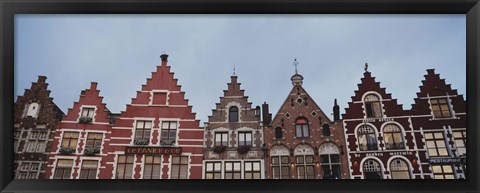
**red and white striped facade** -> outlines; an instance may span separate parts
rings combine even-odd
[[[57,127],[59,131],[54,139],[54,147],[51,153],[46,178],[53,179],[81,179],[85,178],[92,179],[202,179],[203,135],[203,129],[199,127],[199,120],[195,120],[195,114],[184,97],[185,93],[181,91],[181,86],[177,84],[177,80],[167,64],[167,55],[163,53],[161,64],[137,93],[131,104],[127,104],[126,110],[115,116],[114,122],[110,120],[113,116],[101,101],[96,88],[96,83],[92,83],[91,89],[87,89],[84,96],[80,96],[80,101],[75,103],[73,109],[69,109],[68,114]],[[89,132],[103,133],[100,152],[86,155],[84,151],[86,142],[92,144],[92,140],[88,136]],[[94,108],[93,122],[88,123],[80,123],[84,108]],[[75,152],[69,153],[60,150],[62,145],[68,142],[77,137],[78,141],[74,146]],[[94,160],[97,160],[96,173],[88,176],[89,172],[93,172]],[[127,153],[126,148],[137,149],[132,152]],[[71,169],[65,169],[71,163]],[[175,153],[167,152],[176,149]],[[85,163],[81,160],[89,160]],[[74,133],[78,132],[78,136]]]

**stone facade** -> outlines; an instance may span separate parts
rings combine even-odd
[[[56,133],[56,125],[62,118],[64,114],[56,105],[50,95],[50,90],[48,90],[45,76],[39,76],[37,82],[32,83],[31,89],[26,89],[23,96],[19,96],[14,107],[14,151],[15,156],[14,165],[15,179],[43,179],[46,171],[48,155],[52,145],[53,137]]]
[[[260,107],[252,108],[252,103],[248,102],[248,96],[244,96],[244,90],[240,90],[240,85],[237,81],[238,76],[231,76],[231,81],[228,85],[228,89],[224,91],[224,96],[220,98],[220,102],[216,104],[216,109],[212,109],[212,115],[205,124],[204,139],[204,144],[203,179],[264,179],[263,142],[263,131],[260,113]]]
[[[268,156],[266,159],[267,179],[344,179],[349,178],[348,164],[344,150],[345,141],[341,121],[331,121],[328,117],[319,107],[302,86],[303,78],[300,74],[294,74],[291,79],[293,85],[292,89],[271,122],[266,111],[263,112],[266,119],[263,123],[269,123],[264,128],[265,137],[264,138],[268,152]],[[269,108],[264,103],[263,108]]]

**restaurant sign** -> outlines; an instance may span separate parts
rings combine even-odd
[[[128,154],[181,154],[182,152],[182,148],[180,147],[126,147],[125,151],[127,155]]]
[[[460,163],[466,163],[466,162],[465,158],[432,158],[428,160],[430,161],[429,162],[433,164],[443,164]]]

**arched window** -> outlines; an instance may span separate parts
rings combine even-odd
[[[322,132],[324,137],[326,137],[330,136],[330,126],[328,124],[324,124],[323,127]]]
[[[321,163],[320,164],[322,168],[323,172],[323,178],[326,179],[332,179],[330,178],[341,179],[340,162],[339,148],[333,143],[328,142],[330,143],[325,143],[320,146],[319,151]]]
[[[368,160],[366,160],[363,165],[364,179],[383,179],[382,170],[379,163],[376,161],[372,159]]]
[[[385,143],[385,147],[387,150],[396,149],[403,149],[405,148],[403,140],[403,138],[401,130],[397,125],[393,124],[387,124],[383,129],[384,139]]]
[[[38,103],[34,102],[33,102],[29,104],[28,104],[26,116],[29,117],[37,118],[40,106]]]
[[[295,123],[295,127],[296,135],[297,138],[304,138],[309,137],[309,129],[308,120],[304,118],[298,118]]]
[[[282,129],[281,127],[276,127],[275,130],[275,138],[278,139],[282,139],[283,138],[283,134]]]
[[[397,159],[392,160],[390,164],[390,167],[392,179],[410,179],[409,167],[407,163],[402,159],[397,158]]]
[[[295,156],[296,166],[297,175],[298,179],[315,179],[316,174],[315,173],[314,151],[312,147],[308,145],[299,145],[295,148],[294,152]]]
[[[376,133],[375,132],[374,128],[371,127],[367,125],[361,125],[357,132],[358,138],[359,147],[361,151],[372,150],[378,150]]]
[[[279,146],[277,145],[272,148],[269,152],[271,159],[272,178],[275,179],[290,179],[290,153],[289,149],[283,146]]]
[[[367,116],[367,118],[380,118],[382,117],[382,113],[381,110],[382,110],[380,101],[378,97],[374,94],[369,94],[364,98],[365,108]]]
[[[238,122],[238,108],[234,106],[232,107],[230,107],[229,112],[229,122]]]

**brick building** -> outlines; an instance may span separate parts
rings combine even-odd
[[[297,73],[291,77],[293,87],[271,122],[267,104],[263,104],[264,125],[265,141],[268,152],[266,163],[267,174],[266,178],[271,179],[328,179],[333,178],[342,179],[349,178],[348,164],[344,150],[345,141],[341,123],[338,119],[338,105],[334,108],[336,113],[334,122],[332,122],[314,101],[302,86],[304,77]]]
[[[177,84],[177,80],[167,64],[168,55],[164,54],[161,56],[161,66],[157,66],[156,72],[152,72],[152,77],[147,79],[147,83],[137,93],[131,104],[127,104],[126,110],[121,112],[115,121],[110,139],[110,146],[105,167],[108,172],[105,177],[111,179],[202,179],[203,135],[203,129],[199,127],[199,120],[195,120],[195,114],[185,98],[185,92],[181,91],[181,86]]]
[[[220,102],[216,104],[216,109],[212,109],[212,115],[205,124],[204,145],[203,178],[206,179],[264,179],[264,163],[263,159],[264,153],[262,150],[263,144],[263,130],[260,113],[260,107],[252,108],[252,103],[248,102],[248,96],[244,96],[244,90],[240,90],[240,83],[237,82],[237,76],[231,76],[231,81],[228,85],[228,89],[224,91],[224,96],[220,98]]]
[[[14,155],[15,153],[14,165],[15,179],[43,179],[45,175],[45,171],[47,167],[47,160],[48,156],[56,130],[56,124],[61,120],[64,113],[59,109],[50,96],[50,90],[48,90],[48,84],[45,76],[39,76],[37,82],[32,83],[31,89],[25,89],[24,95],[18,97],[14,107]]]
[[[418,147],[427,151],[427,154],[421,154],[421,168],[426,179],[432,178],[435,179],[461,179],[466,177],[466,139],[467,131],[466,127],[467,123],[466,102],[462,95],[460,95],[448,84],[435,73],[433,69],[428,69],[417,96],[410,112],[413,129],[416,131],[416,138]]]
[[[343,116],[343,120],[347,142],[347,150],[349,162],[351,168],[350,172],[353,179],[406,179],[423,178],[422,172],[418,167],[418,158],[424,156],[426,152],[417,147],[417,141],[413,138],[417,134],[411,126],[411,121],[408,113],[403,110],[402,106],[397,103],[397,99],[393,99],[390,93],[386,93],[385,88],[381,88],[379,82],[375,82],[375,78],[371,76],[371,72],[365,71],[364,75],[351,101],[348,105]]]
[[[54,136],[54,140],[49,159],[47,172],[45,178],[48,179],[104,179],[109,177],[106,173],[106,159],[109,152],[109,142],[112,129],[113,119],[113,114],[107,109],[106,104],[102,103],[103,97],[99,96],[100,91],[97,88],[97,83],[92,82],[90,88],[82,91],[78,101],[73,103],[73,107],[68,109],[67,115],[63,119],[57,126],[57,131]]]

